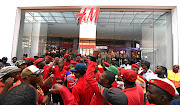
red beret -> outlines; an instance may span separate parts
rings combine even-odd
[[[44,60],[44,58],[39,58],[34,62],[34,66],[35,65],[40,62]]]
[[[137,78],[137,74],[133,71],[135,70],[128,69],[124,70],[126,69],[122,69],[121,71],[121,75],[122,73],[124,77],[130,82],[135,82]]]
[[[70,64],[78,64],[78,62],[72,61],[71,60]]]
[[[27,57],[29,58],[24,58],[25,60],[29,60],[33,62],[34,62],[34,58],[32,57]]]
[[[51,61],[52,59],[52,57],[48,55],[48,56],[45,57],[49,58]]]
[[[103,62],[103,65],[104,63],[106,67],[109,67],[111,65],[107,62]]]
[[[174,87],[170,84],[168,82],[157,79],[151,79],[149,82],[149,84],[153,84],[164,90],[173,96],[177,96],[175,94],[175,88],[172,88]]]
[[[66,58],[70,55],[68,54],[66,54],[65,53],[64,58]]]
[[[139,70],[139,68],[136,64],[132,64],[132,67],[138,68]]]

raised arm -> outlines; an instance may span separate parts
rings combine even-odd
[[[55,57],[54,61],[51,63],[48,69],[52,71],[53,71],[53,68],[51,67],[53,67],[55,62],[60,58],[56,57]]]

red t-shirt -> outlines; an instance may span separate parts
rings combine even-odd
[[[93,95],[93,92],[91,88],[88,84],[85,78],[86,73],[83,77],[79,78],[76,84],[73,88],[72,93],[73,94],[75,98],[75,102],[79,104],[77,105],[90,105],[91,99]]]
[[[144,103],[144,95],[142,87],[137,83],[136,82],[136,86],[132,88],[123,89],[123,90],[125,93],[128,99],[128,105],[143,105]]]
[[[53,72],[54,76],[52,84],[52,87],[55,83],[59,82],[63,82],[64,80],[65,73],[67,72],[67,71],[63,69],[62,71],[59,71],[59,68],[54,68]]]
[[[50,66],[47,65],[43,67],[44,71],[43,72],[43,78],[44,80],[48,78],[50,74],[51,71],[47,68]]]
[[[47,65],[43,67],[44,70],[42,74],[43,74],[43,79],[45,80],[49,77],[51,72],[48,68],[50,66]],[[47,92],[48,94],[49,88],[49,82],[47,85],[43,86],[41,86],[41,88],[46,96]]]
[[[117,88],[117,81],[115,80],[111,85],[112,87]]]

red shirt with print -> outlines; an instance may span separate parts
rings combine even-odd
[[[67,71],[63,69],[64,70],[60,71],[59,68],[54,68],[53,72],[54,76],[52,84],[52,86],[56,83],[58,82],[61,83],[65,80],[64,79],[65,74]]]

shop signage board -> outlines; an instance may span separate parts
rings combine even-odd
[[[89,11],[88,8],[87,7],[83,9],[82,7],[78,14],[76,14],[76,18],[77,17],[75,21],[75,22],[79,21],[79,23],[86,22],[90,21],[96,23],[97,21],[98,16],[100,8],[96,8],[96,10],[93,8],[92,7]]]

